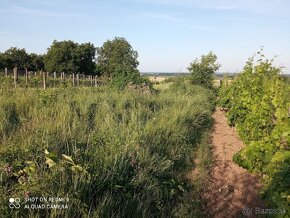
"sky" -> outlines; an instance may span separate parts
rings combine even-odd
[[[218,57],[218,61],[222,66],[219,72],[237,72],[241,71],[247,60],[263,46],[266,56],[271,59],[276,56],[275,61],[276,66],[285,66],[284,72],[290,72],[290,0],[284,0],[81,0],[0,0],[0,53],[11,47],[25,48],[29,52],[33,52],[41,54],[45,53],[54,40],[72,40],[79,43],[90,42],[99,48],[107,39],[112,39],[116,36],[126,38],[139,55],[138,60],[140,64],[138,68],[142,72],[186,72],[189,65],[193,60],[212,50]]]

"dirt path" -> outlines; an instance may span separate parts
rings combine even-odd
[[[244,169],[235,164],[232,160],[234,154],[244,147],[243,143],[239,138],[234,128],[229,127],[224,113],[219,108],[213,113],[214,123],[212,134],[213,154],[214,154],[215,162],[211,175],[209,187],[204,196],[207,203],[207,209],[209,217],[227,217],[225,218],[234,217],[242,217],[246,213],[245,208],[263,207],[263,203],[258,196],[258,193],[262,186],[259,182],[259,177],[249,173]]]

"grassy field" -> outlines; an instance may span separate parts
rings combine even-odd
[[[1,199],[0,214],[5,217],[169,217],[189,217],[200,216],[201,210],[198,190],[200,186],[202,177],[195,178],[195,184],[187,177],[192,168],[194,157],[205,149],[204,143],[200,143],[211,124],[211,114],[214,107],[214,95],[208,90],[197,86],[173,83],[158,94],[145,94],[130,90],[121,91],[107,86],[101,87],[80,87],[52,88],[45,90],[33,88],[10,88],[1,84],[0,93],[0,169],[0,191]],[[43,198],[56,197],[65,199],[61,204],[66,205],[67,209],[49,209],[50,201],[24,202],[33,197]],[[16,210],[8,208],[7,203],[10,197],[20,198],[20,208]],[[45,205],[46,209],[32,209],[32,204]],[[25,208],[26,204],[31,208]]]

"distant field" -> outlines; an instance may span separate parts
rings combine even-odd
[[[161,82],[167,79],[169,77],[167,76],[149,76],[149,80],[152,82]]]

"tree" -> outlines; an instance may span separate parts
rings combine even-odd
[[[89,43],[83,43],[78,46],[76,50],[76,59],[75,61],[79,68],[79,70],[80,72],[91,73],[95,72],[96,68],[95,63],[95,57],[96,49],[93,44]]]
[[[32,71],[39,71],[44,69],[44,55],[39,55],[34,53],[30,53],[32,54],[29,54],[29,59],[30,63],[29,61],[28,69]]]
[[[61,41],[59,42],[55,40],[48,50],[47,54],[45,57],[44,61],[46,70],[50,72],[65,72],[65,73],[78,71],[78,68],[74,62],[75,51],[77,47],[77,44],[70,40],[68,41]]]
[[[44,59],[45,67],[49,72],[64,72],[68,73],[79,72],[87,74],[93,74],[95,70],[95,62],[94,64],[95,56],[95,49],[93,44],[89,43],[79,44],[72,41],[71,40],[67,41],[57,41],[55,40],[48,50],[47,54]]]
[[[1,65],[4,67],[10,68],[11,69],[15,67],[16,67],[19,69],[24,69],[28,67],[29,63],[29,57],[25,49],[20,49],[15,47],[11,47],[3,53],[1,54],[1,58],[0,58],[2,63]]]
[[[138,52],[134,50],[133,49],[132,47],[126,39],[121,37],[116,37],[112,40],[108,40],[104,43],[102,47],[97,48],[97,62],[98,68],[99,68],[102,75],[111,76],[116,73],[117,69],[123,68],[121,69],[123,73],[125,68],[127,72],[127,74],[131,72],[135,72],[139,63],[137,60],[138,56]]]
[[[5,68],[6,66],[5,65],[5,61],[4,54],[0,52],[0,70]]]
[[[214,73],[220,68],[220,64],[217,63],[217,56],[211,51],[206,55],[202,55],[200,60],[196,59],[192,62],[188,68],[188,69],[191,74],[191,79],[192,83],[204,86],[208,88],[212,88],[213,84]]]

